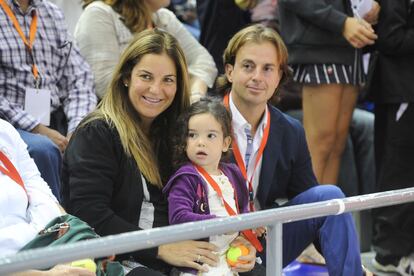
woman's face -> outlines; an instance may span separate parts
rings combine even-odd
[[[134,67],[132,71],[130,80],[126,83],[128,86],[128,96],[133,106],[138,113],[145,126],[150,126],[154,119],[168,108],[173,103],[177,88],[177,76],[176,67],[172,59],[164,53],[162,54],[148,54],[142,57],[140,61]]]
[[[170,3],[170,0],[145,0],[147,3],[149,7],[152,11],[153,12],[155,12],[161,8],[167,7]]]

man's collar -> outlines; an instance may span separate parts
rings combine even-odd
[[[232,99],[231,92],[229,94],[229,107],[232,117],[232,125],[234,130],[243,130],[247,127],[252,128],[252,126],[244,117],[240,112],[234,103]],[[267,116],[268,114],[267,109],[268,111],[268,107],[266,104],[266,108],[264,114],[261,119],[257,130],[262,129],[266,126]]]
[[[231,92],[229,95],[229,105],[230,111],[232,115],[232,121],[233,129],[237,130],[242,129],[243,129],[247,126],[249,126],[251,129],[251,126],[243,116],[237,108],[234,103],[231,96]]]

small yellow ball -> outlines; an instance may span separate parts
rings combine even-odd
[[[249,0],[235,0],[236,5],[240,7],[241,9],[246,10],[249,8],[250,2]]]
[[[228,250],[226,255],[227,259],[227,263],[232,267],[237,265],[237,263],[246,263],[246,261],[240,261],[237,259],[241,256],[244,256],[249,254],[249,250],[246,246],[242,245],[240,245],[236,247],[230,247]]]
[[[83,259],[74,261],[70,263],[71,266],[84,268],[90,271],[95,273],[97,268],[96,264],[93,260],[88,258],[89,259]]]

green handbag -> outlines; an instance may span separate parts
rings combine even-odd
[[[21,249],[20,251],[44,247],[49,246],[53,246],[77,242],[78,241],[90,239],[99,238],[99,235],[95,233],[93,229],[87,223],[72,215],[66,214],[56,218],[47,224],[44,230],[40,231],[38,235]],[[124,271],[122,266],[119,262],[111,261],[108,259],[99,259],[95,261],[97,267],[96,276],[124,276]]]

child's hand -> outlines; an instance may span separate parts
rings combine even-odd
[[[235,265],[237,266],[232,267],[232,270],[238,272],[246,272],[251,270],[254,268],[256,260],[256,250],[253,245],[242,236],[238,236],[231,244],[231,246],[237,247],[238,245],[242,245],[246,246],[249,250],[249,254],[244,256],[241,256],[237,259],[246,262],[244,263],[239,263]]]
[[[265,233],[266,235],[266,227],[259,227],[257,228],[252,230],[254,234],[256,234],[257,237],[262,237]]]

